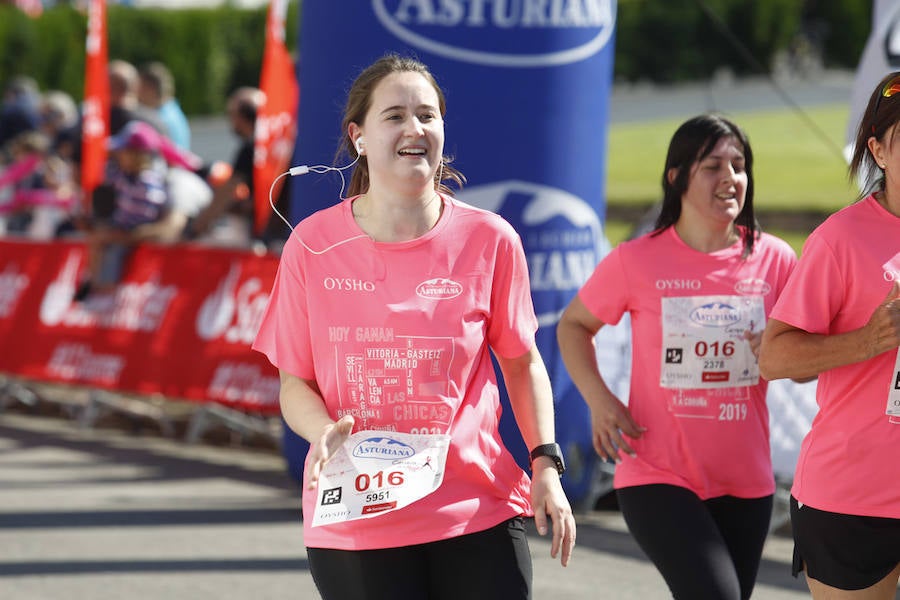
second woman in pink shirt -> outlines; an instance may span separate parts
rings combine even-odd
[[[784,241],[759,231],[753,212],[753,156],[748,138],[734,123],[716,115],[702,115],[684,122],[672,136],[662,177],[664,200],[653,231],[616,247],[599,265],[567,308],[558,324],[558,338],[565,365],[591,411],[594,448],[602,458],[617,461],[614,481],[618,502],[632,535],[660,571],[675,598],[750,598],[768,528],[775,485],[770,456],[766,385],[759,377],[756,355],[765,320],[796,261],[795,253]],[[627,405],[609,390],[598,370],[593,337],[604,324],[616,324],[626,312],[631,315],[633,348],[630,395]]]

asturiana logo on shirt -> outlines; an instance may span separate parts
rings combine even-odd
[[[706,327],[726,327],[736,323],[741,320],[740,312],[733,306],[719,302],[713,302],[696,307],[690,314],[691,321]]]
[[[748,278],[737,282],[734,287],[735,291],[739,294],[743,295],[764,296],[771,292],[771,287],[769,283],[762,279],[756,278]]]
[[[352,453],[354,457],[393,460],[408,458],[413,456],[417,453],[412,447],[402,442],[386,437],[373,437],[362,441],[354,448]]]
[[[461,284],[452,280],[444,278],[434,278],[421,283],[416,287],[416,294],[420,297],[427,299],[438,300],[450,299],[460,295],[463,289]]]

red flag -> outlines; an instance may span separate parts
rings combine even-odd
[[[90,0],[88,8],[88,17],[86,43],[85,86],[82,123],[82,149],[81,182],[85,202],[89,202],[93,190],[102,182],[107,155],[106,142],[109,132],[109,83],[107,69],[108,56],[106,24],[106,0]]]
[[[258,112],[255,131],[254,166],[254,229],[258,234],[264,228],[271,213],[269,202],[270,187],[276,178],[287,170],[294,149],[299,92],[293,61],[285,44],[285,23],[288,0],[270,0],[267,21],[264,53],[259,87],[265,93],[266,101]],[[284,179],[280,179],[272,194],[273,201],[277,197]]]

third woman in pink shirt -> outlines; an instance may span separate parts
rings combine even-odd
[[[900,283],[900,72],[885,77],[873,91],[858,130],[849,174],[862,180],[865,197],[831,216],[808,237],[798,266],[773,311],[763,339],[760,367],[766,379],[818,376],[817,395],[818,412],[801,447],[792,488],[791,517],[794,540],[794,574],[804,571],[814,599],[894,599],[900,574],[900,379]]]

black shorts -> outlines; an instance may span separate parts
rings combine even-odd
[[[357,600],[380,599],[402,600],[428,598],[439,600],[495,600],[500,599],[531,600],[533,572],[524,519],[516,517],[487,530],[429,543],[393,548],[353,551],[317,548],[307,548],[310,570],[322,600]]]
[[[883,579],[900,563],[900,519],[861,516],[823,511],[804,505],[801,509],[796,499],[791,496],[791,516],[794,545],[792,573],[795,577],[804,570],[809,577],[829,586],[844,590],[860,590],[870,587]]]

